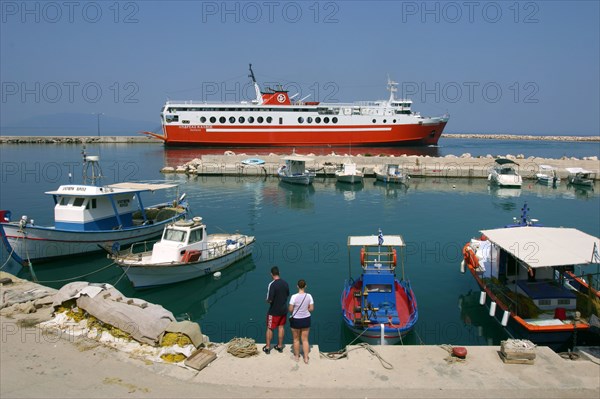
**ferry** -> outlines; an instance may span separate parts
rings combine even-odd
[[[255,100],[232,103],[214,103],[191,101],[167,101],[161,111],[162,134],[151,132],[142,132],[164,141],[166,146],[186,146],[191,145],[212,147],[227,146],[341,146],[355,145],[372,146],[416,145],[436,145],[450,116],[425,117],[411,110],[412,101],[408,99],[395,99],[398,83],[388,79],[387,87],[390,92],[389,100],[365,101],[350,103],[324,103],[313,101],[293,100],[296,95],[289,96],[287,91],[281,88],[261,90],[250,64],[250,77],[254,86],[256,96]]]

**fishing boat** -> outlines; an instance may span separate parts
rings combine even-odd
[[[405,243],[402,237],[398,235],[384,237],[380,230],[379,235],[365,236],[348,236],[348,243],[349,255],[352,248],[360,247],[360,262],[362,269],[361,275],[355,280],[351,277],[345,283],[341,298],[342,316],[345,325],[361,340],[370,344],[383,345],[394,344],[402,341],[402,337],[412,330],[418,318],[417,303],[409,281],[404,278],[404,253]],[[399,281],[396,276],[396,267],[400,258],[402,273],[402,277]],[[349,259],[349,268],[351,273],[351,263]]]
[[[101,186],[95,185],[103,177],[98,156],[88,156],[83,150],[83,185],[72,184],[62,185],[56,190],[45,192],[53,197],[54,209],[54,226],[43,226],[35,224],[34,219],[24,215],[17,221],[4,220],[0,222],[0,235],[5,246],[13,259],[24,265],[57,259],[62,257],[104,250],[113,247],[125,246],[141,240],[146,240],[160,235],[166,225],[187,216],[187,203],[184,199],[185,194],[175,200],[146,207],[143,203],[142,194],[175,188],[177,184],[161,182],[124,182]]]
[[[572,185],[588,187],[593,187],[594,185],[595,173],[591,171],[578,167],[566,168],[568,174],[568,183]]]
[[[340,165],[339,169],[335,171],[336,181],[342,183],[358,184],[363,183],[363,179],[364,175],[362,171],[358,170],[355,163],[349,160]]]
[[[539,172],[535,175],[538,183],[544,185],[551,185],[555,187],[560,183],[560,178],[557,174],[556,168],[552,166],[548,165],[539,165]]]
[[[408,185],[410,179],[409,175],[403,172],[400,165],[396,163],[392,163],[388,164],[375,166],[374,171],[377,180],[387,183],[401,184]]]
[[[292,184],[311,185],[316,175],[315,173],[306,169],[306,162],[312,161],[312,158],[311,158],[293,154],[282,159],[286,162],[278,169],[277,173],[281,181]]]
[[[112,257],[117,265],[122,268],[130,281],[135,288],[144,288],[175,283],[203,276],[217,272],[250,255],[252,251],[255,240],[253,236],[221,233],[208,235],[201,217],[195,217],[190,220],[180,220],[165,226],[161,240],[153,244],[152,250],[146,251],[147,243],[132,244],[131,249],[115,253]]]
[[[492,183],[500,187],[522,187],[522,179],[514,167],[519,165],[510,159],[504,158],[498,158],[495,161],[495,165],[491,168],[487,179]]]
[[[324,103],[316,101],[305,101],[309,96],[297,100],[293,99],[299,94],[290,95],[280,86],[261,90],[250,64],[250,76],[256,98],[247,101],[235,102],[167,101],[160,112],[162,133],[148,132],[143,133],[162,140],[167,146],[193,145],[214,147],[219,146],[344,146],[350,145],[373,146],[408,145],[436,145],[449,118],[448,114],[432,117],[422,116],[411,109],[412,103],[411,99],[395,99],[398,83],[388,79],[387,87],[390,92],[389,100],[367,101],[348,103]]]
[[[463,248],[464,259],[461,265],[461,272],[470,271],[481,290],[479,303],[489,308],[489,315],[497,320],[515,338],[527,339],[538,345],[545,345],[557,350],[564,350],[566,346],[577,344],[598,344],[600,336],[597,332],[598,315],[600,304],[596,289],[589,285],[577,285],[583,282],[580,276],[573,273],[577,269],[590,270],[600,262],[598,253],[599,239],[573,228],[558,228],[541,226],[538,221],[527,216],[528,207],[524,205],[520,219],[502,228],[481,230],[481,236],[470,240]],[[597,271],[593,281],[598,281]]]

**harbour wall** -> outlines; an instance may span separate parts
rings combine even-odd
[[[364,156],[332,155],[320,156],[309,153],[304,155],[313,160],[306,162],[307,168],[315,171],[318,176],[333,176],[341,164],[350,160],[357,164],[357,169],[362,171],[366,177],[374,177],[374,168],[379,165],[394,163],[400,165],[403,171],[413,177],[474,178],[487,178],[491,167],[495,165],[495,159],[491,154],[484,157],[473,157],[469,154],[464,154],[460,156],[450,155],[442,157],[418,156],[376,156],[370,157]],[[259,165],[246,165],[241,162],[248,159],[250,155],[242,154],[236,154],[227,150],[223,155],[205,155],[178,166],[167,166],[161,169],[161,173],[174,173],[207,176],[211,175],[222,176],[275,176],[279,167],[284,163],[283,156],[273,154],[258,157],[266,163]],[[514,156],[509,154],[505,156],[517,162],[516,170],[525,179],[535,179],[535,174],[540,172],[540,165],[547,165],[555,167],[560,178],[565,179],[568,174],[565,168],[579,167],[596,173],[595,179],[599,180],[600,170],[600,162],[597,157],[551,159],[532,157],[526,158],[521,155]]]
[[[93,143],[102,144],[136,143],[151,144],[162,144],[162,141],[152,137],[144,135],[128,136],[20,136],[0,135],[0,144],[30,144],[34,143],[47,144],[89,144]],[[444,133],[441,138],[464,139],[514,140],[547,141],[574,142],[600,142],[600,136],[546,136],[524,135],[502,134],[488,134]]]

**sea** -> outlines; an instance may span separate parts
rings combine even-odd
[[[293,294],[298,279],[304,279],[316,302],[309,340],[325,352],[337,351],[356,339],[342,324],[340,298],[344,281],[360,274],[359,253],[346,247],[349,235],[374,235],[381,229],[384,235],[401,235],[406,242],[403,274],[411,282],[418,304],[418,321],[415,328],[400,344],[497,345],[509,335],[479,304],[479,290],[471,275],[460,273],[461,249],[469,239],[480,235],[479,231],[511,223],[525,205],[529,208],[529,215],[547,226],[573,227],[600,237],[600,187],[598,183],[591,189],[573,188],[563,181],[556,189],[526,181],[521,189],[494,189],[483,179],[451,178],[413,178],[409,187],[380,184],[369,178],[360,186],[341,185],[332,178],[318,176],[312,186],[304,187],[281,183],[276,177],[162,175],[159,170],[165,165],[176,166],[206,153],[222,153],[224,149],[165,148],[156,144],[87,145],[86,154],[100,156],[104,182],[167,180],[179,183],[178,188],[165,193],[155,193],[145,200],[146,204],[163,202],[186,194],[194,216],[202,216],[209,233],[237,231],[257,237],[253,255],[223,270],[220,279],[208,276],[176,284],[143,290],[134,290],[124,273],[101,253],[69,258],[32,266],[40,283],[58,288],[72,281],[113,283],[125,296],[138,297],[165,307],[179,319],[199,322],[202,331],[214,342],[227,342],[236,337],[254,338],[259,344],[265,341],[266,295],[271,266],[278,265]],[[82,179],[82,147],[77,145],[7,144],[0,146],[0,209],[11,209],[14,220],[25,214],[39,225],[51,225],[53,218],[53,197],[43,194],[69,182],[80,183]],[[296,149],[298,153],[327,154],[331,153],[414,154],[437,156],[470,154],[474,156],[518,154],[551,158],[600,156],[600,143],[442,138],[438,147],[415,148],[339,149],[332,148]],[[7,251],[2,247],[1,269],[31,280],[32,272],[9,259]],[[248,156],[280,152],[270,149],[230,149]],[[287,329],[285,343],[291,344],[291,332]]]

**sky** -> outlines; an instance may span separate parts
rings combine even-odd
[[[51,121],[61,128],[81,127],[81,134],[96,133],[97,122],[129,120],[142,131],[159,127],[159,113],[166,100],[242,101],[254,98],[247,67],[251,62],[257,79],[262,86],[281,84],[299,99],[334,102],[388,99],[386,84],[388,77],[399,83],[399,96],[413,99],[413,109],[424,115],[451,114],[446,133],[492,133],[570,135],[598,135],[600,131],[600,1],[589,1],[149,1],[0,1],[0,134],[36,134],[40,121]]]

